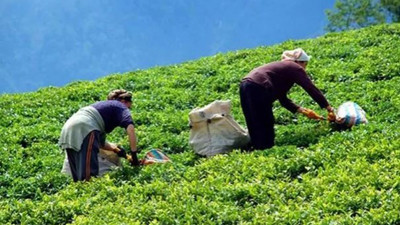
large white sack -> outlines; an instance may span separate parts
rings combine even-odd
[[[233,118],[230,114],[231,108],[231,104],[230,100],[224,101],[217,100],[201,108],[195,108],[189,113],[190,131],[189,144],[197,154],[205,156],[213,156],[217,154],[229,152],[234,149],[240,148],[248,144],[250,140],[249,136],[246,130],[241,127]]]

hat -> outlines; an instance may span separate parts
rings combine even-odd
[[[296,48],[298,49],[284,51],[281,58],[282,58],[283,61],[306,61],[308,62],[310,60],[311,56],[308,56],[304,50],[300,48]]]

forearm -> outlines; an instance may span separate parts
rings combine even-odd
[[[325,109],[329,112],[333,112],[334,110],[334,108],[332,106],[328,105]]]
[[[309,77],[305,74],[300,77],[300,78],[297,82],[308,94],[314,101],[318,103],[318,104],[321,108],[325,108],[330,105],[329,104],[327,100],[323,94],[313,83]]]
[[[130,145],[131,152],[132,151],[137,151],[137,144],[135,130],[133,125],[131,124],[129,125],[128,125],[127,129],[126,129]]]
[[[101,147],[101,148],[105,150],[110,151],[116,152],[117,146],[117,145],[113,143],[105,142],[105,145]]]
[[[299,108],[295,111],[298,113],[303,113],[304,109],[303,107],[297,107]]]
[[[295,113],[300,107],[288,98],[286,96],[278,99],[281,105],[288,110],[293,113]]]
[[[131,123],[129,126],[128,124],[127,130],[128,138],[130,143],[131,153],[131,164],[135,166],[139,166],[141,163],[138,158],[137,151],[137,147],[135,130],[133,125]]]

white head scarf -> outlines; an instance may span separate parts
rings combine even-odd
[[[310,60],[311,56],[308,56],[304,50],[300,48],[296,48],[298,49],[284,51],[282,55],[282,61],[306,61],[308,62]]]

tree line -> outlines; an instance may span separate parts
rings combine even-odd
[[[372,25],[395,22],[400,22],[400,0],[336,0],[334,8],[325,11],[328,19],[328,24],[325,28],[326,31],[331,32],[347,30],[351,29],[355,29]]]

